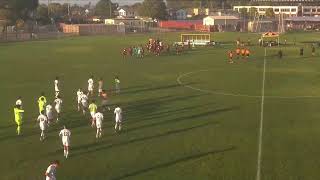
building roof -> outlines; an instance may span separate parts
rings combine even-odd
[[[315,17],[310,16],[306,17],[291,17],[284,20],[289,21],[304,22],[306,21],[311,22],[320,22],[320,17]]]
[[[239,18],[235,16],[208,16],[204,18],[210,18],[218,20],[239,20]]]

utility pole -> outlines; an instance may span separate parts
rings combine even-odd
[[[112,16],[112,6],[111,8],[112,5],[111,0],[109,2],[109,9],[110,13],[109,14],[109,18],[113,17]]]

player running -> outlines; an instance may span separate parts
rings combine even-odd
[[[245,55],[247,59],[249,58],[250,54],[250,50],[248,49],[245,50]]]
[[[95,100],[92,100],[91,104],[89,105],[89,109],[91,117],[91,126],[94,127],[95,125],[95,115],[97,111],[97,105],[95,104]]]
[[[20,135],[21,133],[21,128],[23,121],[23,115],[24,111],[21,107],[20,105],[16,105],[14,108],[14,111],[15,121],[17,125],[17,130],[16,128],[17,135]]]
[[[239,59],[241,50],[239,49],[241,48],[237,48],[236,51],[237,59]]]
[[[83,94],[82,89],[78,89],[77,94],[77,105],[78,111],[80,111],[81,103],[81,98]]]
[[[229,62],[230,64],[234,63],[233,60],[233,53],[234,52],[230,51],[228,53]]]
[[[48,126],[52,121],[53,123],[53,108],[51,104],[48,104],[46,107],[46,114],[48,121]]]
[[[39,126],[41,131],[40,140],[41,141],[43,141],[45,138],[45,131],[48,124],[48,120],[46,116],[43,114],[45,114],[45,110],[44,112],[43,110],[39,116],[38,115],[37,122],[39,122]]]
[[[96,130],[97,128],[96,132],[96,136],[97,140],[99,138],[101,138],[102,134],[102,123],[104,119],[104,117],[102,113],[101,112],[97,112],[94,116],[94,118],[96,122]]]
[[[54,100],[55,106],[55,110],[57,114],[57,119],[56,119],[58,123],[60,117],[61,111],[61,107],[63,102],[60,96],[59,96]]]
[[[109,104],[108,95],[106,91],[107,90],[102,90],[101,97],[101,106],[103,109],[104,112],[106,109],[110,110],[110,107],[107,105]]]
[[[88,81],[88,95],[87,93],[88,97],[90,94],[92,96],[93,95],[94,83],[93,76],[91,76]]]
[[[69,152],[70,141],[71,131],[64,126],[64,128],[60,131],[59,135],[62,139],[62,143],[64,147],[64,157],[67,158],[68,158]]]
[[[115,117],[115,129],[116,133],[117,131],[121,131],[122,125],[122,111],[120,107],[116,107],[114,111]]]
[[[116,76],[115,79],[115,89],[117,94],[120,93],[120,80],[118,76]]]
[[[88,108],[88,96],[86,94],[86,92],[82,94],[81,97],[81,106],[83,113],[84,116],[86,112],[86,111]]]
[[[102,91],[103,87],[103,80],[101,77],[98,82],[98,96],[101,96]]]
[[[39,96],[38,100],[39,114],[41,114],[41,113],[45,108],[47,101],[45,96],[43,92],[42,91],[40,98]]]
[[[54,81],[55,93],[55,98],[57,98],[59,94],[60,90],[59,92],[59,77],[56,77]]]
[[[59,167],[60,163],[58,160],[56,160],[50,164],[45,173],[46,179],[47,180],[56,180],[56,169]]]

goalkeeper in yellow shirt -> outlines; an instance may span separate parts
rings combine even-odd
[[[44,112],[47,103],[46,96],[45,98],[44,93],[41,93],[41,95],[38,100],[39,112],[40,115],[43,110]]]
[[[21,105],[16,105],[14,108],[14,113],[15,121],[17,125],[17,130],[16,128],[17,135],[20,135],[21,133],[21,127],[23,122],[22,118],[23,120],[23,115],[24,111],[25,110],[21,109]]]

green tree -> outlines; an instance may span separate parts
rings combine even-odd
[[[162,0],[144,0],[144,1],[139,9],[139,15],[152,18],[154,19],[158,19],[162,20],[167,18],[168,14],[167,13],[167,8],[165,2]]]
[[[111,2],[111,0],[101,0],[96,4],[95,9],[95,15],[107,17],[112,18],[110,17],[114,17],[114,12],[113,14],[114,10],[118,7],[117,6],[116,4]]]
[[[265,16],[271,18],[275,17],[275,14],[273,9],[272,8],[268,8],[267,10],[266,8]]]

